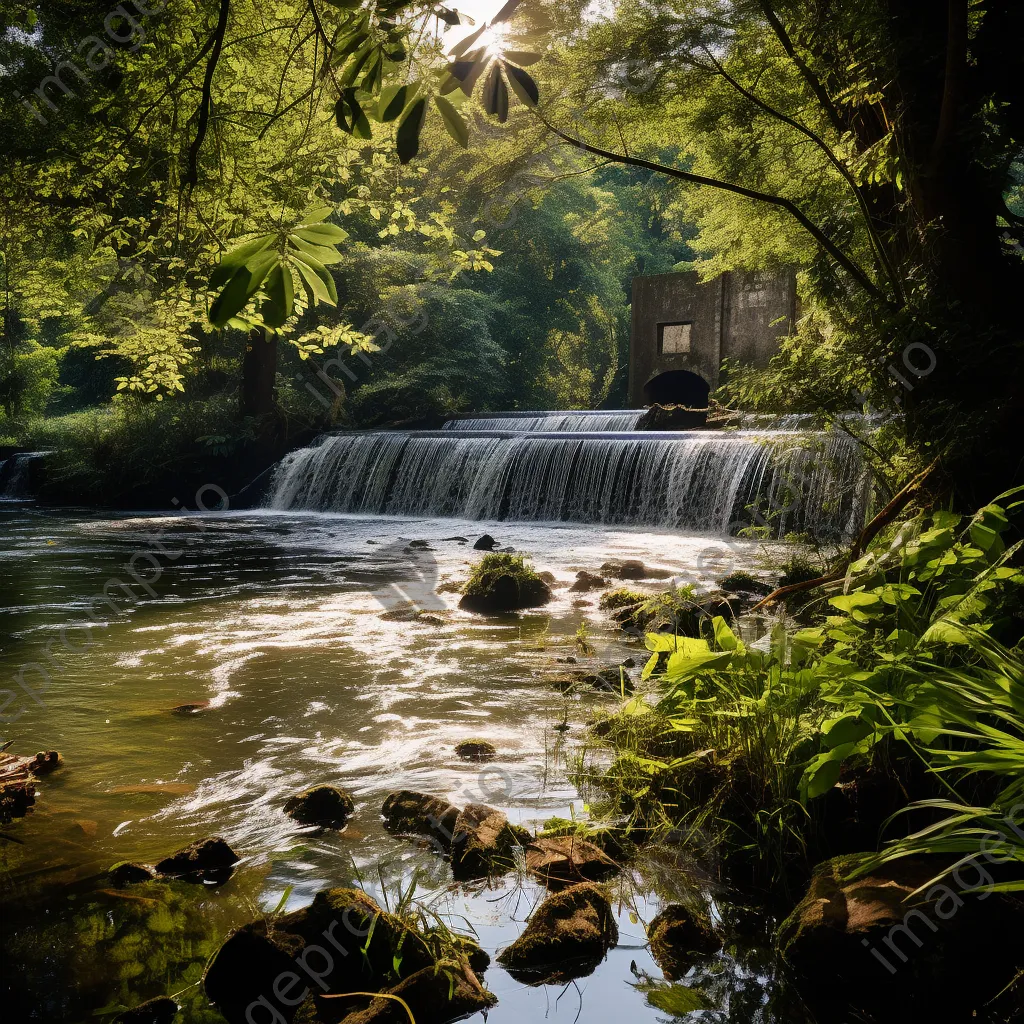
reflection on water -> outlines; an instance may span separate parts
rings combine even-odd
[[[491,953],[513,940],[542,893],[534,882],[511,877],[496,888],[452,887],[446,863],[381,829],[379,807],[386,792],[417,788],[461,803],[483,799],[527,826],[580,811],[579,795],[565,777],[565,756],[583,737],[582,722],[607,695],[563,695],[549,683],[584,616],[600,662],[628,653],[621,635],[607,627],[593,597],[568,592],[576,573],[613,558],[639,558],[691,576],[713,577],[753,557],[751,544],[594,528],[251,513],[209,517],[132,518],[16,511],[2,514],[0,671],[14,695],[2,733],[22,752],[58,748],[66,767],[39,783],[36,809],[4,831],[21,842],[0,842],[9,987],[19,1020],[76,1021],[100,1009],[180,990],[186,1021],[218,1021],[197,984],[205,959],[229,928],[283,903],[286,910],[305,905],[319,888],[358,880],[375,893],[418,872],[417,890],[464,929],[471,926]],[[662,976],[646,951],[642,922],[654,915],[663,885],[627,877],[618,881],[620,944],[596,973],[566,989],[527,989],[493,966],[485,980],[500,999],[487,1020],[668,1019],[680,996],[655,983]],[[521,616],[484,620],[460,612],[445,584],[462,579],[479,554],[470,544],[485,529],[557,577],[553,604]],[[244,861],[222,889],[151,883],[123,892],[108,890],[101,872],[118,860],[153,861],[203,835],[224,836]],[[738,945],[682,984],[700,989],[707,1020],[782,1020],[762,1013],[772,966]],[[288,796],[322,782],[343,786],[356,798],[356,812],[344,832],[299,827],[280,810]],[[500,756],[488,766],[463,762],[453,752],[458,741],[481,737],[495,744]],[[441,587],[426,615],[412,618],[401,606],[426,580]],[[552,728],[566,717],[572,728],[564,735]]]

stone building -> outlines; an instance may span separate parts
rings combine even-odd
[[[777,273],[727,273],[708,283],[700,283],[695,271],[638,277],[632,280],[632,313],[629,370],[629,406],[640,407],[654,403],[705,407],[709,392],[719,385],[721,361],[728,358],[761,367],[778,351],[780,338],[791,332],[797,313],[795,273],[788,271]]]

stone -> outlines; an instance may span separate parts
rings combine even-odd
[[[518,939],[499,954],[498,961],[516,980],[535,985],[565,981],[590,974],[618,941],[618,930],[612,910],[609,892],[604,886],[590,882],[583,882],[548,896],[532,914],[525,929]]]
[[[0,823],[5,823],[13,818],[24,817],[35,802],[35,785],[30,781],[20,779],[16,781],[0,782]]]
[[[511,824],[503,812],[482,804],[469,804],[459,813],[454,830],[451,852],[453,874],[456,879],[478,878],[507,872],[514,867],[514,850],[528,843],[533,838],[527,830]]]
[[[446,541],[461,543],[468,543],[468,538],[460,536],[453,536],[451,537],[442,538],[442,541],[448,542]]]
[[[229,878],[239,859],[225,840],[219,837],[210,837],[193,843],[157,863],[155,869],[157,874],[196,883],[213,884],[221,884]]]
[[[928,882],[950,868],[952,857],[904,858],[884,864],[857,878],[848,877],[861,861],[859,857],[837,857],[815,867],[806,895],[777,930],[777,945],[794,973],[801,994],[818,1015],[828,1017],[842,1004],[844,1017],[885,1013],[887,1019],[914,1019],[969,1020],[984,1017],[983,1005],[1006,987],[1016,975],[1016,953],[1005,937],[1019,932],[1022,921],[1020,909],[1000,894],[977,894],[961,890],[986,882],[979,858],[958,868],[962,883],[950,875],[931,886]],[[970,965],[955,973],[955,984],[950,984],[951,964]]]
[[[380,991],[426,968],[433,970],[435,960],[422,937],[400,919],[382,910],[370,896],[357,889],[338,888],[320,891],[309,907],[276,918],[269,930],[265,920],[254,921],[233,933],[218,951],[203,977],[206,993],[230,1024],[251,1024],[253,1017],[247,1015],[254,1002],[262,1003],[256,1019],[292,1021],[304,989],[333,993]]]
[[[60,753],[54,749],[50,751],[40,751],[29,761],[28,770],[33,774],[37,776],[45,775],[55,770],[63,765],[63,759]]]
[[[284,805],[284,812],[300,823],[333,828],[342,828],[355,808],[353,799],[345,792],[335,787],[326,785],[312,788],[290,798]]]
[[[494,759],[497,752],[493,744],[485,740],[478,739],[461,742],[455,748],[456,754],[463,759],[476,762],[482,762]]]
[[[410,1018],[402,1003],[407,1005],[416,1024],[442,1024],[467,1017],[489,1008],[497,1002],[496,997],[485,989],[468,964],[438,968],[429,967],[422,969],[384,992],[397,998],[374,998],[365,1009],[352,1012],[342,1018],[346,1024],[409,1024]]]
[[[175,706],[170,709],[171,713],[178,714],[194,714],[209,708],[211,702],[208,700],[200,700]]]
[[[418,539],[409,541],[408,547],[412,549],[425,550],[432,550],[431,546],[428,541],[424,540]]]
[[[736,571],[721,579],[718,584],[719,589],[727,594],[761,598],[766,596],[772,592],[774,588],[763,581],[744,571]]]
[[[430,838],[445,853],[450,852],[459,811],[455,806],[443,800],[413,791],[404,790],[390,794],[385,800],[381,812],[387,828],[394,832],[419,834]]]
[[[652,568],[645,565],[642,561],[635,559],[611,560],[601,565],[600,571],[608,574],[617,579],[624,580],[664,579],[671,578],[672,574],[670,570]]]
[[[502,573],[494,578],[483,592],[471,594],[464,594],[459,603],[459,607],[466,610],[484,614],[495,614],[544,605],[551,599],[551,591],[547,584],[537,576],[532,579],[525,579],[510,573]]]
[[[668,979],[674,981],[684,976],[692,965],[695,957],[715,953],[723,946],[721,940],[714,931],[708,918],[677,904],[671,904],[663,909],[650,923],[647,930],[652,955]]]
[[[467,960],[473,971],[479,975],[486,971],[490,965],[491,959],[488,953],[482,949],[476,941],[470,937],[452,933],[448,936],[454,941],[460,952]]]
[[[583,593],[587,593],[593,590],[606,588],[609,585],[608,580],[603,577],[584,570],[577,573],[576,580],[570,588],[570,592]]]
[[[526,862],[528,870],[546,882],[566,882],[599,881],[618,871],[618,865],[595,844],[577,836],[541,837],[532,841],[526,848]]]
[[[174,1000],[167,997],[158,997],[147,1001],[121,1013],[113,1020],[112,1024],[170,1024],[178,1014],[179,1006]]]
[[[133,862],[121,862],[112,866],[108,872],[111,883],[118,888],[151,880],[156,877],[156,873],[152,867],[141,863]]]
[[[473,544],[473,548],[477,550],[492,551],[498,546],[498,542],[489,534],[484,534]]]

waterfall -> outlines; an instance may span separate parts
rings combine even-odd
[[[645,525],[723,534],[753,526],[761,537],[810,532],[823,539],[843,540],[861,527],[867,495],[867,481],[856,444],[841,431],[813,434],[780,431],[566,432],[451,429],[438,431],[348,433],[325,436],[315,445],[289,454],[276,468],[267,501],[269,508],[461,518],[475,520],[522,520]]]
[[[549,412],[499,413],[480,415],[469,418],[448,420],[442,428],[449,431],[473,431],[490,430],[563,432],[568,431],[633,431],[646,409],[635,410],[581,411]]]
[[[16,453],[4,460],[0,461],[0,501],[24,501],[32,498],[32,490],[34,467],[36,461],[44,458],[49,452],[24,452]]]

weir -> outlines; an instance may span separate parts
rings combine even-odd
[[[289,454],[275,470],[266,502],[270,509],[495,520],[627,524],[730,535],[754,527],[757,535],[780,538],[790,533],[810,533],[823,540],[846,540],[861,528],[869,485],[857,445],[845,433],[766,430],[647,432],[585,430],[593,422],[627,413],[550,413],[451,420],[439,431],[339,433],[322,437],[315,445]]]

